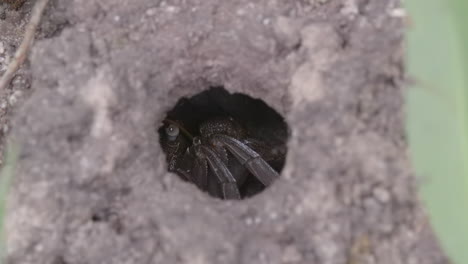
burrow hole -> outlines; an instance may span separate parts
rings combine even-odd
[[[256,99],[240,93],[231,94],[221,87],[214,87],[188,98],[182,97],[167,114],[162,124],[158,130],[161,146],[166,155],[166,159],[169,171],[174,173],[184,180],[195,184],[198,188],[214,197],[225,199],[242,199],[258,194],[271,185],[279,176],[284,165],[287,152],[288,127],[282,116],[260,99]]]

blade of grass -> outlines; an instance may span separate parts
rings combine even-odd
[[[468,24],[468,19],[465,15],[467,5],[465,0],[410,0],[405,2],[410,14],[411,23],[408,33],[408,49],[407,64],[410,75],[415,81],[415,86],[408,90],[406,98],[407,123],[406,124],[411,156],[417,175],[422,178],[420,189],[421,196],[427,207],[431,222],[447,253],[455,263],[466,263],[468,259],[468,252],[465,247],[468,243],[468,175],[468,82],[467,78],[468,68],[468,31],[464,25]]]
[[[6,71],[0,79],[0,90],[6,89],[20,67],[25,61],[34,41],[36,30],[39,25],[42,15],[47,5],[49,0],[37,0],[31,14],[31,19],[26,28],[23,40],[20,46],[16,52],[14,57],[12,61],[8,66]]]
[[[4,250],[6,249],[5,240],[4,223],[6,211],[6,201],[9,188],[11,186],[11,182],[13,178],[14,173],[19,151],[18,152],[18,147],[14,144],[10,144],[7,150],[6,157],[6,161],[0,175],[0,264],[4,262],[4,254],[5,254]]]

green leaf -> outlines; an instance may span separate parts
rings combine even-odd
[[[431,222],[447,253],[455,263],[468,263],[468,106],[468,67],[468,29],[463,25],[468,25],[467,4],[465,0],[408,0],[406,5],[410,15],[407,44],[407,64],[410,76],[415,84],[407,91],[406,100],[407,121],[406,125],[412,160],[417,176],[421,178],[420,191],[423,200],[427,207]]]

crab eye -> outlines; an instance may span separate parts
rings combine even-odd
[[[169,141],[173,141],[176,140],[176,139],[179,134],[179,129],[176,125],[170,124],[165,128],[165,132],[168,137]]]

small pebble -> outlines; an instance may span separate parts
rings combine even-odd
[[[265,262],[266,262],[267,258],[267,255],[263,252],[259,252],[258,256],[260,261]]]
[[[347,16],[352,17],[356,16],[359,12],[358,8],[354,0],[348,0],[346,1],[345,1],[341,10],[340,9],[340,13]]]
[[[5,51],[4,43],[2,42],[0,42],[0,54],[3,54]]]
[[[278,217],[278,213],[276,212],[272,212],[269,214],[269,218],[272,220],[276,220]]]
[[[240,16],[246,15],[244,14],[246,13],[244,9],[238,9],[236,12],[237,15]]]
[[[406,11],[402,8],[396,8],[389,11],[389,16],[392,17],[399,18],[406,17],[407,15]]]
[[[173,6],[168,6],[166,9],[167,12],[173,13],[177,13],[179,10],[177,7]]]
[[[19,91],[14,91],[16,92],[12,92],[14,93],[8,97],[8,103],[12,106],[16,104],[18,100],[22,93]]]
[[[285,263],[291,263],[298,262],[302,261],[302,256],[298,249],[294,246],[291,245],[286,247],[283,253],[282,260]]]
[[[151,8],[147,10],[146,13],[147,16],[153,16],[155,15],[157,10],[155,9],[157,8]]]
[[[256,224],[260,224],[261,222],[261,218],[259,217],[255,217],[254,220],[255,225]]]
[[[373,189],[373,194],[376,199],[380,202],[383,203],[387,203],[390,199],[390,195],[388,191],[385,188],[379,187]]]
[[[297,215],[302,215],[303,213],[303,207],[301,205],[297,205],[294,209],[294,213]]]
[[[5,109],[7,108],[7,102],[4,100],[2,100],[0,104],[0,109],[4,110]]]

